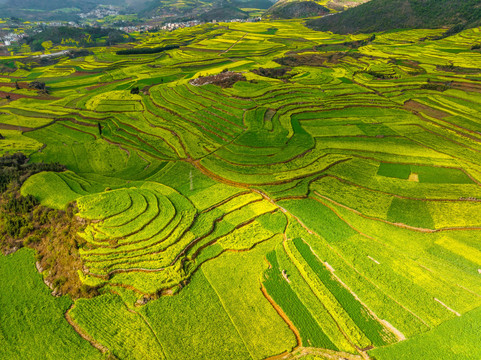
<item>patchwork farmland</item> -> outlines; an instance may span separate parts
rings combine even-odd
[[[46,291],[34,270],[31,252],[24,249],[0,259],[0,273],[7,282],[7,295],[0,296],[10,315],[0,314],[0,344],[30,338],[20,349],[0,346],[0,358],[32,359],[32,345],[40,348],[38,356],[47,359],[71,358],[75,348],[87,359],[109,358],[126,359],[450,359],[455,345],[457,359],[478,359],[481,355],[475,334],[481,318],[481,119],[481,53],[472,46],[481,42],[478,27],[441,39],[442,30],[412,30],[360,35],[338,35],[306,29],[300,21],[212,24],[159,33],[135,33],[138,43],[112,47],[92,47],[88,55],[0,75],[0,103],[0,153],[24,152],[35,163],[62,163],[67,171],[35,173],[22,184],[21,195],[32,195],[44,206],[62,211],[75,204],[75,218],[84,225],[78,230],[80,267],[75,271],[81,283],[99,292],[91,298],[45,300],[48,313],[32,308],[31,325],[20,325],[25,314],[10,305],[12,298],[43,300]],[[62,343],[52,352],[48,339],[41,340],[32,329],[47,329],[54,324],[62,329]],[[13,285],[20,275],[6,269],[9,262],[26,263],[29,286],[19,289]],[[27,86],[35,80],[46,83],[48,95],[38,93]],[[15,340],[8,338],[6,326],[16,327]],[[178,45],[162,52],[141,50]]]

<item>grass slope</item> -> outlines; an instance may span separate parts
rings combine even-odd
[[[34,265],[34,253],[30,250],[23,249],[9,256],[0,256],[0,276],[2,280],[0,286],[0,358],[5,359],[17,360],[26,359],[82,359],[102,359],[102,354],[78,335],[65,319],[64,314],[72,304],[71,300],[65,296],[58,298],[51,296],[51,292],[43,282]]]
[[[271,18],[276,19],[285,19],[302,18],[325,15],[325,14],[329,13],[329,9],[321,5],[314,1],[302,1],[280,0],[267,10],[265,14],[266,15]]]
[[[346,34],[351,33],[367,33],[390,30],[410,28],[434,28],[461,24],[464,28],[478,26],[481,13],[478,1],[473,0],[372,0],[367,3],[348,10],[340,14],[319,19],[308,21],[308,26],[317,30]]]

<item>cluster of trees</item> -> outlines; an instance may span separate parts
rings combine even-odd
[[[0,192],[4,192],[11,183],[14,185],[20,186],[30,175],[44,171],[55,171],[57,172],[67,170],[64,166],[58,163],[52,163],[48,164],[44,163],[29,163],[27,157],[22,153],[17,153],[12,155],[5,155],[0,158]]]
[[[441,84],[431,83],[427,82],[429,83],[421,85],[421,89],[438,91],[442,92],[447,90],[451,87],[445,84]]]
[[[387,74],[379,72],[372,70],[367,70],[364,72],[376,78],[381,79],[395,79],[398,78],[394,75]]]
[[[49,92],[44,82],[36,81],[32,81],[34,82],[29,83],[28,87],[34,89],[38,90],[39,93],[48,94]]]
[[[151,54],[160,53],[169,50],[176,49],[180,47],[180,45],[168,45],[166,46],[159,47],[145,48],[136,48],[121,50],[116,52],[117,55],[132,55],[147,54]]]
[[[38,201],[35,197],[31,195],[26,195],[28,196],[12,197],[5,203],[3,207],[7,212],[19,214],[27,214],[33,210],[35,206],[39,205]]]
[[[57,27],[45,27],[41,32],[31,33],[25,39],[25,43],[30,46],[32,51],[41,51],[45,50],[44,45],[47,43],[53,46],[59,45],[66,40],[77,43],[81,47],[88,47],[95,46],[102,42],[103,42],[107,45],[113,45],[128,42],[133,40],[128,34],[118,29],[94,27],[79,28],[64,26]]]
[[[41,171],[62,171],[66,169],[62,165],[58,164],[28,163],[28,158],[22,153],[17,153],[12,155],[5,155],[0,158],[0,192],[2,193],[0,199],[1,204],[0,225],[2,235],[0,245],[8,243],[13,246],[12,240],[23,238],[30,232],[34,230],[31,213],[39,204],[36,198],[30,195],[25,197],[20,195],[18,190],[23,182],[30,176]]]
[[[292,70],[292,69],[288,67],[274,68],[264,68],[260,67],[260,68],[252,70],[252,72],[258,75],[271,78],[279,79],[288,78],[292,76],[293,75],[288,75],[287,73]]]
[[[78,250],[86,242],[76,235],[85,224],[81,221],[77,221],[75,215],[78,211],[75,204],[71,204],[64,210],[57,210],[42,206],[34,196],[22,196],[19,190],[23,181],[33,174],[42,171],[62,171],[66,168],[59,164],[29,163],[27,157],[21,153],[0,157],[0,252],[7,253],[22,246],[34,248],[37,252],[36,258],[45,273],[46,280],[59,295],[69,293],[73,298],[98,296],[98,289],[84,284],[80,281],[77,271],[83,269]]]

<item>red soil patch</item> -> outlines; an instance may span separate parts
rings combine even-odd
[[[219,74],[210,76],[202,76],[197,78],[190,81],[190,84],[196,86],[200,86],[204,85],[211,84],[217,85],[223,88],[228,88],[233,86],[236,82],[241,81],[246,81],[246,78],[240,73],[229,71],[224,71]]]
[[[417,112],[421,112],[431,117],[433,117],[439,119],[443,119],[443,118],[451,116],[451,114],[445,112],[420,103],[413,100],[409,100],[404,103],[404,108],[411,111]]]

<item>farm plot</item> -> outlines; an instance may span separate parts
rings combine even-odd
[[[163,297],[148,304],[142,308],[141,312],[150,324],[162,344],[167,359],[211,359],[220,357],[224,359],[248,359],[252,358],[236,328],[223,306],[218,296],[201,270],[194,275],[190,284],[177,295],[172,297]],[[210,341],[204,341],[207,333]],[[178,351],[180,345],[183,351]]]
[[[161,345],[153,332],[142,316],[133,311],[129,311],[118,295],[112,294],[106,294],[93,299],[82,299],[76,302],[74,306],[69,310],[68,315],[82,330],[95,339],[112,353],[113,355],[123,359],[142,359],[149,358],[164,359]]]
[[[456,35],[435,40],[442,30],[410,30],[372,35],[341,35],[312,31],[297,21],[209,24],[158,33],[134,33],[137,43],[115,47],[91,47],[89,56],[3,75],[0,91],[12,97],[0,100],[0,153],[24,150],[34,162],[61,162],[69,171],[33,175],[23,183],[21,194],[34,196],[43,204],[60,210],[73,200],[86,227],[80,232],[81,281],[101,292],[95,299],[77,299],[67,316],[84,336],[120,360],[141,358],[192,359],[256,359],[294,357],[305,355],[357,359],[372,355],[380,359],[408,358],[421,349],[431,358],[477,355],[474,336],[459,328],[474,328],[480,302],[481,154],[479,70],[481,62],[479,29],[465,30]],[[95,359],[98,353],[65,329],[55,350],[42,343],[37,357],[64,358],[75,350]],[[47,314],[54,314],[49,328],[71,304],[62,297],[48,302]],[[126,54],[119,49],[150,49],[171,45],[176,47],[156,54]],[[27,85],[37,79],[45,83],[50,94],[38,94]],[[36,334],[21,351],[27,353],[38,342]],[[13,329],[23,326],[16,317],[6,317]],[[198,85],[200,76],[209,76],[210,84]],[[225,82],[222,73],[241,73]],[[15,358],[11,345],[1,349]],[[0,330],[1,344],[9,332]]]
[[[195,215],[195,210],[190,202],[174,190],[169,187],[146,182],[141,188],[122,189],[88,196],[79,199],[78,204],[80,211],[79,215],[99,222],[89,225],[82,236],[92,247],[87,250],[81,250],[81,254],[89,270],[86,274],[88,283],[88,277],[103,279],[109,279],[109,275],[119,273],[119,277],[114,276],[109,280],[115,284],[119,280],[123,284],[135,287],[139,285],[136,277],[122,275],[122,273],[141,273],[158,272],[157,277],[165,277],[164,281],[169,281],[170,272],[165,270],[187,243],[179,241],[191,225]],[[149,287],[149,292],[154,292],[163,287],[162,283],[158,283],[156,290]]]
[[[79,336],[66,320],[64,314],[73,303],[67,296],[56,298],[52,296],[47,286],[43,283],[41,275],[36,272],[33,250],[22,249],[16,253],[8,256],[0,256],[0,273],[2,280],[0,296],[0,303],[2,310],[0,314],[0,357],[7,359],[31,359],[40,357],[44,359],[57,359],[61,358],[78,359],[102,359],[100,352]]]

